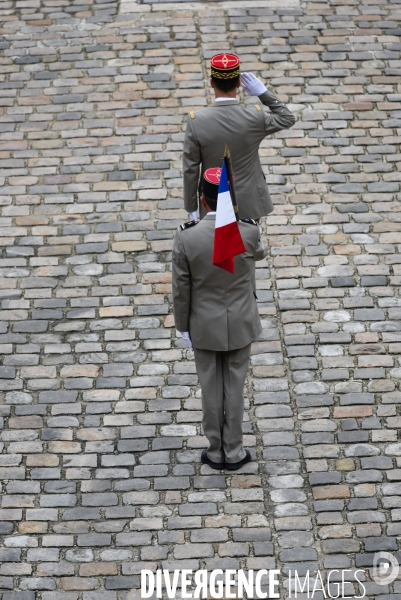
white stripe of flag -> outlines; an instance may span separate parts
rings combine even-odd
[[[213,265],[217,266],[234,274],[234,257],[246,251],[235,215],[230,192],[225,160],[223,158],[223,162],[218,191],[218,196],[216,214],[213,260]]]

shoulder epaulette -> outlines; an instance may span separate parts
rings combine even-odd
[[[198,219],[197,221],[191,221],[184,223],[180,225],[180,229],[183,230],[187,229],[194,226],[199,223]]]
[[[193,111],[192,110],[189,114],[192,119],[195,119],[195,112]]]
[[[257,111],[261,111],[261,108],[259,104],[256,104],[254,105],[257,110]]]
[[[245,223],[251,224],[254,225],[258,225],[258,223],[253,219],[241,219],[238,221]]]

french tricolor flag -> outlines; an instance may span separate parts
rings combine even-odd
[[[213,265],[217,266],[234,274],[234,257],[246,251],[240,232],[237,220],[235,215],[231,197],[226,165],[226,161],[223,160],[218,192],[215,228],[213,259]]]

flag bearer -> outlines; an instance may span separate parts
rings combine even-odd
[[[211,106],[195,112],[191,111],[188,116],[184,142],[183,161],[184,205],[191,219],[197,220],[198,202],[198,189],[203,179],[203,173],[210,168],[220,164],[227,142],[233,157],[233,166],[240,218],[248,218],[257,219],[272,212],[273,207],[258,155],[259,146],[265,137],[283,129],[291,128],[295,122],[295,118],[285,104],[253,74],[244,72],[240,76],[240,61],[237,55],[225,53],[213,56],[211,60],[211,76],[210,83],[215,93],[215,101]],[[236,93],[241,84],[249,95],[258,96],[262,106],[258,103],[245,107],[236,100]],[[203,216],[203,208],[200,204],[200,215]]]
[[[250,452],[243,447],[242,423],[244,407],[243,390],[250,357],[251,342],[257,339],[261,331],[261,325],[257,307],[254,283],[255,261],[265,258],[266,251],[260,239],[259,227],[255,221],[239,222],[240,232],[247,251],[235,257],[234,274],[212,265],[214,242],[217,199],[220,168],[206,170],[203,182],[203,193],[200,199],[206,215],[201,222],[191,221],[180,226],[175,237],[172,256],[173,304],[176,328],[194,352],[196,368],[202,391],[203,431],[210,445],[202,453],[201,461],[215,469],[236,470],[251,460]]]

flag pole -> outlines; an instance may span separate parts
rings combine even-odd
[[[232,168],[232,164],[230,151],[226,142],[225,144],[225,150],[223,158],[225,163],[229,182],[229,186],[230,194],[234,210],[235,216],[237,221],[239,221],[239,217],[238,208],[235,191],[234,180],[234,176]]]

